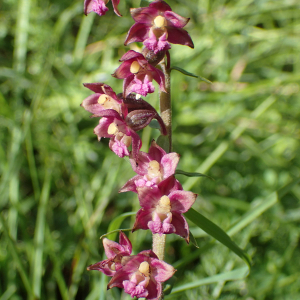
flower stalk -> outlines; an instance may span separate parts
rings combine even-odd
[[[172,122],[171,89],[170,85],[171,81],[170,76],[171,71],[167,63],[165,58],[160,64],[160,65],[165,77],[165,88],[166,92],[160,91],[159,95],[160,101],[160,114],[163,121],[165,125],[167,132],[167,138],[168,142],[167,145],[167,149],[163,149],[169,154],[172,150]],[[152,237],[153,240],[152,245],[152,250],[157,256],[159,260],[164,260],[165,247],[166,239],[166,234],[153,234]],[[164,299],[164,294],[162,293],[159,300]]]

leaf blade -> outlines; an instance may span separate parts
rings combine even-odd
[[[188,177],[206,177],[214,181],[214,178],[211,177],[202,173],[194,172],[187,172],[182,170],[178,170],[178,168],[175,172],[175,175],[184,175]]]
[[[172,69],[170,70],[175,70],[180,72],[185,75],[196,78],[200,78],[199,79],[210,84],[212,84],[212,82],[205,78],[201,76],[199,76],[190,72],[187,71],[179,67],[175,66],[174,66],[170,68]]]
[[[198,212],[191,208],[189,211],[184,214],[187,218],[200,228],[206,232],[224,245],[232,251],[246,262],[250,271],[251,265],[251,261],[249,256],[231,240],[231,239],[221,228]]]

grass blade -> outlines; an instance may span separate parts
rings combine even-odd
[[[15,263],[19,273],[24,285],[28,295],[32,298],[34,298],[34,294],[32,289],[30,283],[29,277],[28,277],[19,255],[18,252],[15,242],[10,236],[4,219],[1,213],[0,215],[0,221],[2,224],[2,228],[7,239],[9,251]]]
[[[222,281],[226,281],[239,280],[243,279],[248,275],[248,271],[249,271],[247,267],[243,267],[232,271],[226,272],[208,277],[200,280],[177,287],[172,290],[171,295],[180,292],[190,289],[209,284],[216,283]]]
[[[32,279],[34,295],[39,299],[41,295],[41,288],[43,268],[43,257],[44,247],[45,231],[46,213],[46,209],[49,197],[50,188],[51,180],[51,174],[49,169],[45,175],[44,185],[43,186],[37,215],[36,228],[34,239],[35,249],[33,263],[33,275]]]

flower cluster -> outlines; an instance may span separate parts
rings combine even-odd
[[[124,233],[120,230],[119,239],[119,243],[114,242],[107,239],[103,239],[103,245],[108,259],[89,266],[87,270],[97,270],[102,272],[106,275],[112,277],[108,284],[108,288],[117,287],[124,288],[125,292],[129,294],[133,297],[144,297],[148,299],[158,299],[162,293],[162,283],[170,278],[174,274],[175,270],[172,266],[160,260],[152,250],[145,250],[136,255],[131,255],[132,247],[130,242]]]
[[[189,242],[189,226],[182,214],[188,211],[196,200],[197,195],[188,191],[184,191],[181,184],[175,177],[175,172],[180,156],[175,152],[168,153],[153,140],[149,148],[148,153],[140,151],[142,143],[137,131],[146,127],[153,119],[157,120],[162,135],[167,135],[167,129],[159,113],[147,102],[142,98],[155,91],[154,80],[158,85],[161,93],[167,93],[165,74],[159,67],[159,63],[167,57],[167,69],[170,65],[170,59],[169,50],[172,44],[186,45],[193,48],[193,43],[188,33],[183,28],[190,20],[173,12],[170,6],[165,1],[157,0],[144,7],[131,9],[131,14],[135,24],[130,28],[125,41],[125,45],[135,42],[142,42],[144,46],[142,53],[131,50],[124,54],[120,59],[121,64],[111,76],[123,80],[123,93],[116,94],[111,87],[103,83],[87,83],[83,85],[94,92],[82,102],[81,106],[91,113],[93,117],[99,118],[99,124],[93,129],[99,141],[103,138],[109,138],[109,146],[112,151],[121,158],[128,156],[133,169],[136,175],[132,178],[121,188],[120,192],[133,192],[137,194],[141,208],[138,210],[132,232],[140,229],[149,230],[154,234],[160,236],[174,233]],[[108,288],[117,287],[121,288],[133,297],[157,300],[162,298],[162,283],[169,279],[175,272],[174,268],[162,260],[151,250],[145,250],[136,255],[131,255],[132,251],[131,243],[124,233],[120,231],[119,243],[103,238],[103,244],[107,259],[89,266],[87,270],[98,270],[111,277]],[[108,9],[105,5],[109,1],[99,0],[84,0],[84,7],[85,15],[93,11],[100,15],[104,15]],[[120,0],[112,0],[113,7],[116,14],[121,16],[117,8]]]

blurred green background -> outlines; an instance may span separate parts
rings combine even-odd
[[[88,265],[103,259],[103,248],[99,237],[107,232],[110,222],[122,213],[138,210],[138,199],[134,193],[118,194],[118,189],[134,174],[128,161],[116,157],[109,149],[107,140],[98,141],[93,132],[98,120],[89,118],[89,113],[78,105],[92,92],[82,86],[82,82],[104,82],[112,86],[117,93],[122,91],[122,82],[110,76],[118,66],[120,56],[130,49],[137,49],[138,45],[123,46],[127,30],[133,23],[128,8],[139,6],[139,1],[120,1],[119,10],[125,17],[120,18],[114,15],[110,2],[107,16],[99,17],[92,13],[87,18],[83,14],[83,0],[2,0],[0,4],[0,276],[0,299],[131,299],[116,288],[106,292],[107,279],[99,272],[85,271]],[[290,185],[276,202],[268,200],[270,194],[300,177],[300,158],[299,154],[300,120],[299,82],[300,78],[300,5],[298,0],[186,0],[168,1],[174,11],[191,19],[187,28],[195,44],[195,49],[174,45],[171,50],[172,64],[209,79],[214,83],[209,84],[173,70],[172,79],[174,138],[174,150],[181,155],[179,169],[207,174],[215,179],[178,177],[186,189],[199,194],[194,208],[229,232],[233,240],[253,258],[253,266],[247,278],[233,281],[219,280],[200,284],[195,288],[173,294],[167,299],[193,299],[300,300],[300,206],[300,188],[298,184]],[[245,266],[244,262],[222,245],[212,242],[210,237],[190,223],[191,230],[197,240],[200,250],[178,237],[167,236],[166,260],[177,268],[175,287],[207,278],[213,280],[215,274],[223,274]],[[139,231],[130,235],[135,253],[151,247],[151,233]],[[158,138],[158,131],[147,128],[141,134],[145,152],[152,138]],[[158,98],[156,93],[145,98],[158,109]],[[126,218],[120,228],[131,228],[134,219]]]

